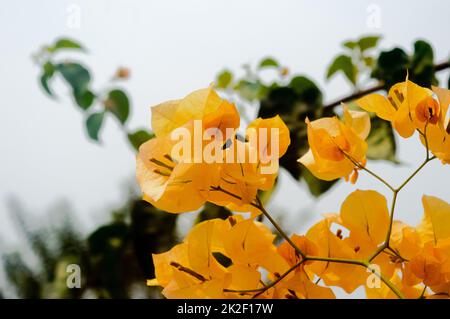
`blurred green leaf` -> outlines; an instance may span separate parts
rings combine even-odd
[[[62,49],[77,49],[84,50],[84,49],[81,45],[81,44],[74,40],[67,38],[61,38],[57,40],[56,40],[55,44],[47,49],[50,52],[55,52]]]
[[[422,40],[419,40],[414,43],[414,53],[412,57],[411,66],[410,65],[411,74],[410,79],[418,84],[422,86],[429,87],[432,85],[437,85],[438,82],[435,76],[434,63],[434,54],[431,45],[426,42]]]
[[[208,202],[204,205],[204,207],[203,208],[197,216],[195,223],[199,223],[208,220],[217,218],[224,219],[225,219],[232,215],[231,211],[229,210],[225,207],[216,205],[212,203]]]
[[[258,81],[259,82],[251,82],[246,80],[242,80],[237,83],[235,89],[241,97],[249,101],[254,101],[254,100],[262,98],[265,94],[267,88]]]
[[[370,133],[366,140],[368,145],[368,149],[366,154],[368,159],[377,160],[387,160],[395,163],[399,163],[396,157],[396,147],[395,136],[392,128],[389,122],[383,120],[377,117],[373,117],[371,120],[371,128]]]
[[[125,92],[119,89],[114,89],[109,92],[107,100],[105,102],[105,109],[115,115],[115,117],[119,120],[121,124],[124,124],[128,118],[130,109],[130,105],[128,96]]]
[[[318,107],[322,105],[322,94],[320,90],[314,82],[308,78],[304,76],[294,76],[289,83],[289,87],[293,89],[298,96],[298,99],[303,102],[314,108]]]
[[[340,71],[343,72],[347,79],[354,85],[356,84],[356,77],[357,71],[354,65],[353,65],[351,57],[350,57],[346,55],[338,55],[333,61],[329,67],[327,73],[327,79],[331,78],[334,74]]]
[[[296,179],[302,178],[302,167],[297,161],[309,148],[307,140],[305,118],[307,117],[312,120],[319,118],[323,115],[322,100],[322,93],[315,83],[305,76],[299,75],[292,78],[291,82],[287,86],[281,87],[274,87],[269,90],[265,98],[261,100],[258,116],[264,118],[272,117],[279,114],[288,127],[290,132],[291,143],[285,155],[280,160],[280,165],[284,168]],[[332,109],[327,111],[332,113]]]
[[[260,69],[272,67],[276,68],[279,67],[279,63],[273,58],[269,57],[265,58],[264,58],[259,64],[258,68]]]
[[[380,36],[367,36],[359,39],[358,44],[358,45],[361,50],[361,52],[363,52],[369,49],[376,47],[377,44],[380,39]]]
[[[217,88],[222,89],[226,89],[231,83],[233,78],[233,74],[229,71],[228,70],[224,70],[218,74],[217,78],[217,82],[216,84]]]
[[[369,57],[364,57],[363,60],[364,64],[368,67],[373,68],[375,64],[375,61],[373,57],[367,56]]]
[[[306,183],[310,192],[313,196],[318,197],[330,189],[338,180],[329,181],[325,181],[317,178],[307,169],[303,167],[302,176]]]
[[[86,126],[89,137],[94,140],[97,141],[99,140],[99,132],[101,128],[103,122],[104,116],[104,112],[100,112],[98,113],[94,113],[90,115],[89,116],[86,121]]]
[[[80,97],[88,90],[91,78],[89,71],[83,66],[77,63],[70,62],[66,63],[56,64],[56,69],[60,72],[63,77],[68,83],[71,86],[75,100],[77,100],[76,96]]]
[[[91,106],[92,106],[95,96],[93,92],[89,90],[86,90],[81,92],[75,91],[74,93],[74,97],[77,104],[79,106],[84,110],[90,109],[88,108]]]
[[[43,65],[42,70],[43,68],[42,73],[39,79],[40,81],[41,86],[48,95],[53,97],[53,93],[49,85],[49,80],[53,77],[55,70],[55,66],[50,62],[48,61]]]
[[[127,136],[130,143],[134,148],[137,151],[142,144],[154,137],[154,134],[143,129],[141,129],[127,135]]]
[[[393,84],[404,81],[406,77],[406,71],[409,65],[409,57],[402,49],[398,48],[394,48],[393,50],[381,52],[377,60],[376,66],[372,73],[372,77],[384,82],[387,88],[390,88]]]
[[[351,50],[352,50],[358,46],[358,43],[354,41],[347,41],[343,43],[343,46],[350,49]]]

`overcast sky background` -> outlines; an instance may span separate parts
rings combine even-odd
[[[123,85],[132,97],[133,111],[128,127],[135,128],[150,125],[149,106],[171,99],[182,97],[193,90],[207,86],[224,66],[237,71],[245,62],[255,63],[267,55],[274,56],[295,73],[305,73],[315,80],[326,93],[326,102],[350,93],[350,87],[340,75],[328,83],[324,81],[325,68],[340,49],[340,42],[366,34],[383,34],[381,48],[390,48],[397,44],[410,52],[415,39],[424,38],[434,46],[437,61],[449,59],[450,45],[448,40],[450,1],[287,1],[283,0],[271,1],[206,1],[29,1],[17,0],[3,3],[0,13],[0,38],[2,42],[1,77],[0,155],[0,248],[12,249],[18,240],[10,220],[8,201],[14,196],[30,211],[39,216],[61,199],[68,200],[87,231],[109,218],[107,211],[123,202],[125,185],[133,180],[135,163],[133,153],[114,120],[108,118],[101,133],[103,142],[101,146],[86,140],[82,115],[69,99],[67,89],[58,83],[54,86],[60,100],[53,101],[43,94],[37,83],[38,69],[31,60],[32,53],[61,35],[80,40],[89,50],[88,56],[75,55],[92,68],[95,88],[101,88],[119,66],[128,66],[132,72],[131,79]],[[281,175],[281,185],[269,207],[277,214],[290,211],[284,220],[290,231],[303,232],[325,212],[337,212],[342,201],[354,188],[378,190],[389,196],[387,189],[363,172],[356,187],[343,182],[317,201],[312,199],[303,185],[294,181],[286,174]],[[396,216],[414,225],[422,216],[421,194],[433,194],[448,201],[450,173],[435,160],[400,194]],[[424,152],[416,137],[407,141],[401,140],[398,156],[404,165],[398,166],[383,162],[369,162],[370,168],[398,185],[423,160]],[[81,9],[80,28],[68,28],[67,21],[74,4]],[[377,30],[367,25],[368,9],[379,9],[381,26]],[[440,72],[440,79],[447,79],[449,72]]]

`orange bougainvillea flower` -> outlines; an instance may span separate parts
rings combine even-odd
[[[402,285],[410,288],[422,283],[430,288],[435,294],[448,293],[450,282],[450,204],[438,198],[430,196],[423,196],[422,200],[424,208],[424,215],[420,224],[415,228],[411,227],[399,222],[394,223],[392,233],[390,246],[395,251],[403,258],[407,260],[402,267]]]
[[[391,122],[393,126],[402,137],[408,138],[418,129],[421,133],[421,140],[424,145],[428,144],[430,151],[444,163],[450,163],[450,152],[449,119],[447,115],[450,99],[450,91],[442,88],[434,87],[431,90],[420,86],[408,80],[395,84],[389,91],[387,98],[382,95],[374,93],[366,96],[356,101],[360,107],[369,112],[374,112],[378,117]],[[424,135],[428,136],[426,144]]]
[[[370,121],[369,116],[366,112],[350,111],[344,105],[344,121],[342,122],[335,117],[322,118],[311,122],[307,119],[306,121],[308,128],[308,139],[310,150],[298,161],[304,165],[318,178],[325,180],[333,180],[342,177],[348,177],[356,168],[355,162],[364,166],[366,161],[367,144],[365,140],[369,133],[370,129]],[[357,180],[353,179],[354,183]]]
[[[439,111],[436,123],[429,124],[424,132],[426,134],[427,140],[421,135],[421,141],[424,146],[428,146],[429,150],[438,158],[440,159],[443,164],[450,164],[450,117],[447,115],[450,102],[450,90],[434,87],[432,89],[439,102]],[[436,100],[433,100],[436,104]]]
[[[176,143],[169,134],[174,130],[181,127],[190,132],[189,136],[192,147],[197,147],[197,144],[193,141],[196,137],[194,121],[201,120],[201,135],[207,128],[216,128],[223,131],[224,137],[227,129],[236,129],[239,125],[239,116],[235,106],[221,99],[212,89],[208,88],[194,92],[183,99],[162,104],[152,108],[152,127],[156,137],[141,145],[137,158],[137,180],[144,194],[144,199],[161,209],[169,212],[176,213],[195,210],[201,207],[207,199],[209,186],[213,183],[213,179],[218,177],[218,169],[215,163],[195,162],[193,158],[195,151],[189,158],[182,154],[174,158],[173,149]],[[189,193],[189,196],[179,196],[183,193]]]
[[[262,287],[261,280],[261,274],[258,269],[262,267],[271,272],[281,273],[288,269],[288,264],[277,252],[273,243],[274,237],[266,226],[252,220],[245,220],[238,215],[225,220],[217,219],[206,221],[196,225],[189,233],[183,242],[165,253],[153,255],[156,279],[148,281],[148,285],[159,285],[164,287],[163,293],[166,298],[236,298],[251,297],[253,294],[241,294],[232,292],[232,290],[239,290],[256,289]]]
[[[279,167],[279,158],[285,153],[290,142],[289,130],[279,116],[267,119],[258,118],[247,127],[245,141],[238,138],[236,133],[240,120],[235,106],[220,98],[212,89],[208,88],[194,92],[181,100],[167,102],[152,108],[152,127],[157,137],[141,145],[137,159],[137,178],[145,199],[157,207],[168,212],[177,213],[199,209],[207,201],[238,211],[249,211],[255,214],[260,213],[254,206],[258,190],[268,190],[273,187]],[[179,137],[187,134],[188,143],[186,148],[180,147],[174,136]],[[210,159],[204,159],[206,149],[211,151]],[[188,192],[189,196],[182,196]]]
[[[290,143],[289,130],[279,116],[274,117],[266,119],[259,118],[249,124],[246,131],[246,140],[242,142],[239,138],[234,139],[225,151],[225,157],[224,162],[220,167],[220,177],[217,184],[212,186],[215,189],[220,189],[220,191],[210,192],[208,200],[218,205],[227,206],[231,209],[237,211],[250,211],[256,214],[260,212],[251,205],[255,201],[258,190],[270,190],[273,186],[278,172],[279,164],[279,158],[284,155]],[[229,158],[235,159],[229,162]]]

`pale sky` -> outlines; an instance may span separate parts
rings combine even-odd
[[[243,63],[255,63],[267,55],[274,56],[295,73],[305,73],[316,81],[324,91],[326,102],[347,94],[351,89],[340,75],[328,83],[324,79],[325,71],[333,56],[339,52],[341,42],[365,34],[383,34],[381,47],[386,49],[398,45],[411,52],[413,40],[424,38],[434,46],[437,62],[450,58],[450,44],[448,40],[450,1],[289,1],[285,0],[269,1],[207,1],[87,1],[29,1],[17,0],[2,4],[0,15],[0,38],[2,42],[2,56],[0,86],[2,92],[0,126],[1,135],[0,151],[2,156],[0,168],[0,246],[11,248],[17,240],[9,222],[7,199],[14,196],[38,216],[60,199],[67,199],[88,230],[109,217],[106,212],[123,201],[123,185],[133,180],[135,163],[133,154],[114,120],[108,119],[101,134],[103,142],[101,146],[88,141],[84,132],[82,115],[69,99],[67,89],[59,84],[54,85],[60,101],[51,101],[37,86],[38,68],[32,64],[31,54],[60,35],[80,40],[89,49],[88,56],[74,54],[89,66],[94,74],[94,87],[101,88],[118,66],[128,66],[132,72],[131,79],[123,85],[132,97],[133,111],[129,128],[150,126],[150,106],[166,100],[182,97],[193,90],[208,86],[218,72],[225,67],[238,71]],[[343,182],[317,201],[313,201],[303,186],[282,173],[282,184],[269,207],[276,212],[289,212],[284,219],[290,230],[303,232],[325,212],[336,212],[344,199],[353,189],[375,189],[389,195],[386,189],[371,177],[362,173],[356,186]],[[400,193],[396,216],[414,225],[422,216],[421,194],[428,194],[449,200],[449,169],[435,160]],[[398,166],[383,162],[369,162],[369,167],[397,185],[423,160],[424,152],[416,137],[399,143],[399,157],[404,165]],[[68,28],[67,21],[73,7],[81,9],[80,28]],[[380,14],[380,28],[373,29],[367,23],[368,15],[374,4]],[[447,80],[449,75],[448,71],[440,73],[440,78]]]

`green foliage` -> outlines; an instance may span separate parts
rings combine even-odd
[[[330,79],[334,74],[338,72],[342,72],[349,81],[354,85],[356,85],[356,81],[358,69],[356,67],[353,63],[351,57],[346,55],[340,55],[335,58],[331,64],[328,69],[327,75],[327,79]]]
[[[369,135],[366,140],[368,145],[367,158],[374,160],[386,160],[391,161],[395,163],[399,163],[396,157],[396,143],[394,133],[392,127],[390,123],[381,119],[377,117],[371,117],[371,130]]]
[[[154,137],[154,134],[144,129],[141,129],[131,133],[127,133],[127,137],[130,143],[136,151],[137,151],[142,144],[147,141]]]
[[[127,121],[129,115],[130,107],[129,99],[126,93],[119,89],[112,89],[108,94],[107,101],[106,99],[105,104],[106,110],[110,112],[119,120],[122,125]]]
[[[364,37],[361,37],[358,41],[358,46],[362,52],[364,52],[369,49],[374,48],[376,47],[380,39],[381,39],[380,36],[368,36]]]
[[[336,74],[340,72],[344,75],[354,88],[357,88],[361,76],[369,72],[373,66],[375,60],[370,50],[376,48],[381,37],[379,36],[374,35],[370,36],[365,36],[355,40],[351,40],[343,42],[342,45],[346,51],[344,54],[340,54],[333,59],[327,70],[326,78],[330,79]]]
[[[81,44],[74,40],[67,38],[58,38],[52,46],[47,47],[47,51],[51,53],[53,53],[59,50],[64,49],[75,49],[84,50],[84,49]]]
[[[176,223],[178,215],[165,213],[155,208],[147,202],[131,197],[124,206],[113,212],[113,220],[99,227],[86,237],[76,228],[78,224],[68,212],[67,207],[60,207],[55,212],[64,220],[53,225],[40,223],[29,213],[14,206],[12,213],[26,242],[21,248],[21,252],[6,252],[1,254],[2,265],[9,284],[18,298],[82,298],[87,291],[99,298],[132,298],[136,288],[148,296],[157,296],[157,289],[146,287],[146,279],[155,277],[151,254],[166,251],[176,243]],[[82,284],[80,289],[69,289],[66,285],[67,274],[66,267],[70,264],[80,265]],[[38,261],[31,266],[24,257],[26,249],[31,250]],[[55,218],[44,218],[47,220]]]
[[[87,117],[86,122],[86,126],[87,132],[90,138],[96,141],[99,141],[99,132],[102,126],[105,113],[103,112],[99,112],[97,113],[93,113]]]
[[[199,223],[208,220],[218,218],[225,219],[232,215],[231,211],[229,210],[225,207],[216,205],[209,202],[205,204],[203,208],[197,216],[196,221],[194,222]]]
[[[279,64],[274,58],[270,57],[266,57],[268,58],[264,58],[259,64],[259,69],[268,68],[278,68],[279,66]]]
[[[217,75],[216,86],[221,89],[226,89],[232,82],[233,78],[233,74],[228,70],[224,70]]]
[[[56,64],[56,68],[71,87],[72,89],[73,95],[76,101],[80,100],[82,95],[83,96],[88,89],[90,84],[91,78],[90,73],[85,67],[78,63],[68,62]],[[78,105],[81,107],[83,105]]]
[[[378,58],[376,66],[371,76],[385,83],[386,87],[390,87],[395,83],[404,81],[408,71],[409,73],[409,79],[422,86],[431,87],[429,86],[438,84],[435,76],[434,61],[434,55],[432,47],[426,42],[422,40],[419,40],[414,43],[414,50],[413,54],[409,55],[401,48],[395,48],[391,50],[381,52]]]
[[[86,112],[85,124],[89,138],[95,141],[99,141],[99,132],[104,122],[105,114],[110,114],[117,118],[125,134],[127,134],[127,139],[134,148],[144,140],[149,139],[141,133],[129,133],[125,125],[131,112],[131,106],[130,99],[125,90],[112,87],[115,80],[119,79],[118,75],[113,76],[105,89],[106,95],[102,92],[95,92],[92,87],[92,78],[89,69],[81,63],[65,59],[60,62],[56,53],[63,53],[67,50],[77,50],[85,52],[84,47],[78,42],[74,40],[66,38],[60,38],[51,45],[46,47],[35,55],[34,59],[41,69],[39,80],[40,85],[44,92],[51,97],[55,97],[51,84],[56,74],[60,75],[69,88],[73,100],[82,112]],[[121,80],[127,77],[120,77]]]

